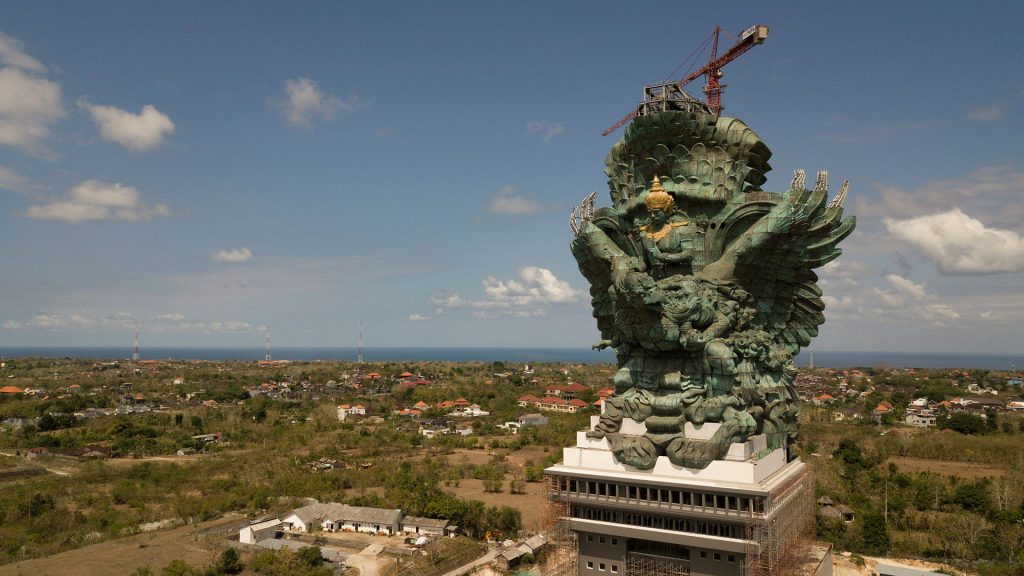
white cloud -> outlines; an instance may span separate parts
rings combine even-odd
[[[895,274],[887,274],[885,277],[898,292],[916,301],[920,301],[927,300],[930,296],[925,289],[924,285],[915,283],[910,280]]]
[[[466,303],[457,293],[444,293],[436,295],[431,298],[431,303],[436,306],[440,306],[446,308],[456,308],[465,305]]]
[[[946,212],[902,220],[887,218],[884,223],[889,232],[897,238],[919,249],[926,258],[937,264],[941,272],[947,274],[983,274],[1017,272],[1024,271],[1024,237],[1013,231],[987,227],[980,221],[967,215],[957,207]]]
[[[142,202],[138,191],[133,187],[90,180],[81,183],[72,188],[65,199],[55,201],[48,204],[30,206],[25,215],[31,218],[63,221],[70,223],[79,223],[84,221],[99,220],[143,221],[159,216],[166,216],[170,214],[170,209],[161,204],[150,206]]]
[[[67,332],[109,330],[113,331],[132,330],[136,327],[134,318],[129,313],[121,312],[112,313],[104,317],[96,317],[79,313],[52,312],[36,314],[26,321],[7,320],[3,325],[4,330],[30,330],[63,331]],[[259,332],[260,330],[249,322],[234,320],[217,320],[202,322],[186,322],[184,315],[178,313],[157,315],[142,321],[142,329],[147,332],[160,333],[164,332],[187,333]]]
[[[525,214],[538,212],[541,208],[540,204],[535,201],[516,194],[517,190],[511,186],[505,186],[499,192],[491,201],[489,208],[490,212],[504,214]]]
[[[77,105],[89,112],[97,125],[103,138],[119,144],[132,151],[145,151],[156,147],[163,143],[166,136],[174,131],[175,126],[171,119],[151,105],[145,105],[138,114],[110,106],[93,105],[81,99]]]
[[[432,319],[430,316],[423,315],[416,313],[409,315],[408,320],[413,321],[424,321]]]
[[[1011,229],[1024,221],[1024,204],[1019,201],[1021,194],[1024,190],[1024,172],[1008,166],[980,167],[963,178],[929,182],[916,189],[903,189],[891,186],[877,185],[879,197],[857,196],[853,201],[855,208],[854,212],[863,223],[886,218],[904,219],[919,216],[924,210],[938,212],[947,211],[957,208],[981,218],[995,226]]]
[[[945,321],[957,320],[961,315],[950,306],[944,303],[937,302],[937,295],[928,292],[923,284],[919,284],[896,274],[887,274],[885,278],[889,284],[889,288],[883,289],[875,287],[870,290],[881,304],[881,308],[874,309],[875,314],[886,319],[901,318],[924,320],[938,326],[945,325]]]
[[[28,179],[27,179],[16,172],[10,169],[0,165],[0,189],[8,190],[16,192],[22,192],[30,186]]]
[[[314,116],[327,121],[332,121],[339,111],[347,113],[355,110],[358,106],[358,97],[352,96],[347,102],[336,96],[324,94],[313,80],[301,77],[287,80],[285,89],[287,96],[287,101],[284,105],[283,110],[288,122],[294,125],[309,127]]]
[[[61,100],[61,89],[58,83],[29,75],[17,68],[1,68],[0,73],[0,144],[13,146],[34,154],[46,154],[43,143],[49,134],[50,125],[65,114]]]
[[[568,282],[558,279],[550,270],[531,266],[520,268],[518,280],[512,279],[503,282],[493,277],[487,277],[483,282],[486,300],[472,303],[477,307],[495,307],[530,306],[540,303],[546,304],[555,303],[570,303],[579,300],[580,291],[572,287]]]
[[[3,65],[24,70],[31,72],[41,73],[45,71],[45,67],[36,59],[24,52],[21,42],[15,38],[0,32],[0,61]]]
[[[994,122],[1004,117],[1005,113],[1005,108],[1000,105],[994,105],[990,106],[973,108],[968,111],[968,118],[985,122]]]
[[[520,269],[517,279],[501,280],[489,276],[483,280],[484,298],[475,300],[463,298],[457,294],[447,293],[436,295],[431,298],[431,303],[438,306],[438,315],[443,309],[458,308],[471,308],[473,317],[484,318],[494,318],[500,316],[508,316],[526,318],[545,315],[545,307],[551,304],[564,304],[578,302],[582,293],[565,281],[558,279],[550,270],[533,266],[527,266]]]
[[[527,129],[529,133],[539,133],[543,135],[543,140],[546,142],[550,142],[554,137],[559,135],[564,132],[564,126],[560,123],[544,120],[542,121],[529,121],[527,124]]]
[[[252,257],[251,251],[245,247],[240,248],[221,250],[211,255],[211,258],[216,261],[239,263],[249,261]]]

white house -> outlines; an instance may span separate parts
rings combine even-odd
[[[339,421],[345,421],[348,415],[358,415],[362,416],[366,414],[366,411],[364,406],[358,404],[353,406],[346,404],[339,404],[337,408],[337,417]]]
[[[258,520],[243,528],[239,532],[239,542],[246,544],[255,544],[260,541],[274,538],[277,532],[281,531],[282,521],[277,518],[266,519]]]
[[[412,534],[426,535],[431,534],[445,536],[450,535],[449,520],[439,519],[423,518],[410,516],[406,516],[402,522],[402,532]]]
[[[400,532],[403,515],[400,509],[384,509],[332,504],[334,508],[323,517],[322,524],[323,530],[328,532],[351,531],[374,534],[383,534],[392,535]]]

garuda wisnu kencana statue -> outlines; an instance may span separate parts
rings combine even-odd
[[[595,210],[593,193],[571,214],[572,252],[591,287],[593,310],[602,339],[595,347],[613,347],[617,353],[616,395],[606,400],[600,422],[587,434],[593,438],[606,438],[618,461],[642,469],[651,469],[660,455],[677,465],[701,469],[727,453],[731,444],[765,433],[769,448],[788,448],[797,435],[799,406],[794,384],[797,370],[792,357],[814,337],[824,320],[822,294],[814,270],[840,255],[837,244],[854,230],[855,217],[841,218],[848,183],[828,202],[827,172],[819,172],[813,189],[806,189],[804,171],[796,170],[789,191],[778,193],[762,191],[771,151],[742,121],[699,111],[673,110],[636,117],[605,159],[612,206]],[[686,438],[686,425],[719,424],[711,439]],[[623,418],[644,423],[646,434],[622,434]]]

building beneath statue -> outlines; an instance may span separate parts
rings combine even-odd
[[[661,455],[652,469],[640,470],[617,461],[606,438],[597,439],[579,431],[576,446],[563,449],[563,462],[545,470],[549,488],[549,517],[558,522],[552,533],[559,534],[565,557],[578,553],[561,567],[564,576],[705,576],[832,575],[831,547],[807,542],[807,536],[813,529],[813,491],[805,464],[798,460],[787,461],[785,448],[770,449],[764,435],[752,436],[744,442],[732,444],[726,455],[702,469],[680,467]],[[694,440],[709,440],[721,424],[711,423],[698,426],[685,424],[685,437]],[[647,430],[643,424],[625,418],[620,433],[642,435]]]

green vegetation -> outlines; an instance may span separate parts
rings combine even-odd
[[[0,439],[0,471],[41,465],[68,475],[13,476],[0,480],[0,563],[42,556],[137,532],[141,524],[166,520],[201,521],[235,511],[255,516],[279,513],[297,506],[302,498],[402,509],[410,515],[450,519],[473,538],[512,537],[526,528],[520,510],[536,505],[536,482],[587,423],[588,414],[548,414],[549,424],[513,434],[497,427],[535,409],[518,407],[515,400],[526,393],[542,397],[546,385],[566,383],[566,375],[595,389],[610,384],[611,366],[538,365],[534,375],[519,374],[514,364],[396,363],[359,366],[335,362],[286,364],[261,369],[252,363],[166,362],[143,365],[17,358],[1,371],[6,384],[41,392],[0,398],[0,420],[25,418],[21,426],[7,425]],[[810,397],[826,391],[840,400],[831,406],[804,405],[799,452],[815,471],[816,493],[853,509],[856,518],[851,524],[818,516],[818,537],[856,554],[910,556],[953,561],[987,576],[1014,574],[1024,557],[1024,418],[1009,412],[948,412],[940,414],[936,429],[915,429],[897,425],[908,400],[923,397],[949,401],[971,384],[997,390],[999,401],[1020,400],[1021,389],[1005,386],[1006,374],[974,371],[894,371],[876,367],[858,376],[818,370],[800,391]],[[307,562],[298,551],[257,554],[244,567],[246,574],[321,573],[325,567]],[[230,548],[208,566],[167,565],[166,574],[229,574],[243,566]],[[478,556],[479,542],[458,538],[460,548],[434,551],[418,569],[430,574],[454,558]],[[462,398],[491,413],[481,418],[454,418],[436,404]],[[450,422],[472,427],[472,435],[421,436],[419,427]],[[363,404],[368,416],[337,420],[337,405]],[[897,414],[875,424],[870,412],[882,401],[891,402]],[[831,422],[833,413],[846,408],[864,416],[857,424]],[[407,386],[392,377],[407,371],[434,382],[430,385]],[[430,405],[417,420],[393,414],[420,402]],[[52,454],[26,460],[28,449],[46,447]],[[842,379],[856,393],[843,395],[837,385]],[[247,397],[265,383],[274,392]],[[176,450],[197,450],[195,456],[173,457]],[[484,495],[464,497],[468,485]],[[366,378],[368,371],[382,374],[380,381]],[[214,441],[194,437],[219,433]]]
[[[141,524],[169,520],[181,522],[211,520],[225,513],[272,514],[297,506],[301,498],[401,509],[408,514],[449,519],[471,537],[482,538],[489,533],[514,537],[523,528],[520,509],[458,497],[460,483],[479,479],[491,493],[521,497],[527,480],[534,482],[586,422],[586,414],[552,414],[548,426],[528,429],[517,435],[496,426],[533,410],[516,407],[516,398],[527,393],[543,396],[544,385],[566,382],[562,366],[543,365],[527,383],[520,374],[495,373],[494,365],[445,363],[356,365],[341,363],[299,363],[260,368],[253,363],[172,362],[125,364],[62,360],[26,359],[10,361],[2,373],[8,383],[37,393],[0,397],[0,426],[7,418],[26,419],[0,433],[0,466],[26,466],[28,449],[44,447],[50,452],[31,461],[68,475],[50,474],[6,482],[0,494],[0,519],[5,531],[0,543],[0,563],[37,557],[137,532]],[[483,418],[454,418],[433,406],[417,420],[393,414],[420,401],[433,405],[463,397],[492,414]],[[418,427],[453,420],[472,425],[473,434],[423,438]],[[550,447],[549,458],[516,465],[504,455],[524,448]],[[575,378],[601,386],[608,382],[608,366],[572,368]],[[294,561],[285,555],[264,558],[249,569],[271,574]],[[336,407],[342,403],[364,405],[368,416],[338,420]],[[390,377],[408,371],[435,383],[408,387]],[[486,462],[472,463],[455,452],[494,453]],[[366,379],[368,371],[385,375],[386,383]],[[196,450],[196,456],[173,457],[179,449]],[[322,460],[333,463],[327,469],[313,465]],[[247,388],[260,392],[250,398]]]

